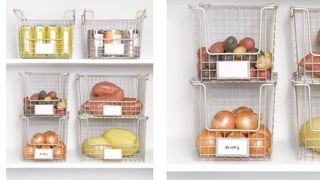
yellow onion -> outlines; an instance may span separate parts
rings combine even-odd
[[[196,143],[196,148],[199,155],[206,155],[210,156],[211,155],[215,155],[216,151],[216,139],[222,137],[220,133],[221,132],[217,132],[209,131],[206,129],[205,129],[197,136]]]

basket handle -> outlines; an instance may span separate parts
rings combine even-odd
[[[84,9],[83,14],[81,16],[81,20],[83,25],[84,25],[86,21],[90,20],[94,20],[94,12],[92,10],[88,10]]]
[[[13,9],[13,11],[17,17],[20,21],[26,21],[27,19],[24,14],[24,12],[20,9]]]
[[[145,19],[147,17],[146,14],[146,9],[141,10],[137,11],[136,16],[137,19],[142,19],[140,18]]]
[[[64,23],[66,23],[66,21],[70,21],[69,20],[73,22],[74,24],[75,22],[75,9],[71,9],[73,10],[66,10],[64,13]],[[73,17],[70,19],[68,19],[68,17]],[[69,16],[70,15],[72,16]]]

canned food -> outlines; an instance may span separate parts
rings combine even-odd
[[[50,45],[54,47],[51,47],[52,51],[51,54],[49,51],[48,55],[53,57],[57,57],[59,55],[60,51],[59,47],[60,31],[60,27],[58,26],[48,26],[47,28],[46,39],[46,43],[48,44],[52,44]]]
[[[124,55],[124,45],[122,40],[123,38],[123,31],[117,30],[106,30],[108,31],[104,31],[104,37],[103,35],[104,41],[104,54],[107,56],[111,56],[120,57]]]
[[[88,48],[88,56],[89,58],[94,57],[102,57],[104,52],[104,43],[103,39],[104,35],[104,31],[102,30],[88,30],[88,44],[87,42]]]
[[[20,36],[19,34],[20,40],[20,56],[23,58],[25,58],[33,56],[34,52],[34,43],[32,39],[33,37],[34,30],[32,26],[21,26],[20,31]]]
[[[140,35],[138,30],[127,30],[129,31],[125,31],[124,39],[125,49],[125,56],[133,58],[139,57],[140,55]]]
[[[46,27],[44,26],[35,26],[34,29],[34,38],[33,38],[35,41],[35,56],[42,57],[44,56],[43,49],[43,44],[47,43],[46,42]]]
[[[59,43],[60,55],[63,57],[68,57],[68,58],[72,57],[72,34],[73,28],[70,24],[69,26],[61,26],[60,31],[60,40],[61,42]]]

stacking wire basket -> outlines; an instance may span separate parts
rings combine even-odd
[[[146,16],[146,10],[137,11],[135,19],[115,19],[99,20],[95,19],[93,11],[89,10],[84,10],[82,17],[82,22],[84,29],[84,36],[86,40],[87,48],[87,58],[121,58],[132,59],[140,57],[142,34],[143,26],[143,21]]]
[[[79,141],[81,152],[80,156],[82,160],[112,161],[144,161],[145,153],[146,123],[147,117],[144,116],[146,87],[146,82],[148,74],[124,75],[85,75],[77,74],[77,82],[79,94],[79,132],[80,136]]]
[[[23,111],[25,116],[65,116],[67,113],[67,106],[69,73],[38,73],[26,72],[24,73],[20,73],[21,78],[23,82],[24,97],[23,102]]]
[[[145,150],[146,128],[146,118],[142,117],[137,119],[108,119],[108,120],[80,118],[79,121],[79,126],[80,134],[79,138],[80,154],[81,160],[86,161],[144,161],[145,157]],[[107,135],[109,132],[109,136]],[[109,137],[111,136],[115,138]]]
[[[73,38],[73,28],[75,21],[75,10],[68,10],[64,12],[63,20],[41,20],[27,19],[24,14],[22,10],[18,9],[14,9],[14,12],[18,18],[18,52],[21,58],[56,58],[63,59],[72,58]]]
[[[68,117],[62,117],[58,118],[52,117],[33,117],[21,116],[24,124],[23,141],[23,156],[24,160],[29,161],[62,161],[66,159],[67,149],[67,133]]]
[[[312,84],[320,84],[320,18],[319,20],[320,14],[320,9],[311,9],[295,7],[291,7],[291,18],[292,22],[294,46],[295,54],[295,62],[297,66],[297,80]]]
[[[201,81],[226,81],[230,80],[245,81],[265,81],[270,80],[273,70],[274,56],[276,13],[277,5],[255,6],[231,6],[221,5],[201,4],[194,6],[189,6],[192,12],[194,45],[195,45],[194,51],[197,59],[195,67],[197,67],[197,79]],[[251,45],[246,43],[248,39],[252,40]],[[229,45],[225,45],[227,41]]]
[[[195,99],[194,100],[195,138],[195,142],[196,156],[198,160],[266,160],[270,159],[272,152],[272,142],[274,115],[275,90],[277,79],[276,73],[274,74],[271,81],[257,83],[243,82],[237,84],[227,83],[204,83],[197,81],[191,81],[194,88]],[[256,113],[258,120],[257,128],[249,130],[235,129],[218,129],[213,126],[213,119],[218,112],[225,111],[229,111],[235,113],[235,109],[240,107],[249,107]],[[226,148],[238,148],[238,151],[225,151]],[[270,133],[261,133],[268,131]]]

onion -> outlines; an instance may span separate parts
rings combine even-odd
[[[66,145],[61,141],[58,142],[60,143],[56,146],[58,146],[62,148],[66,151]]]
[[[57,134],[51,134],[47,135],[45,140],[46,144],[48,144],[53,145],[58,144],[59,140],[59,139]]]
[[[241,106],[233,110],[234,117],[235,116],[236,116],[240,113],[244,111],[254,112],[253,111],[251,108],[245,106]]]
[[[63,147],[57,146],[53,148],[53,158],[56,159],[64,159],[65,157],[65,151]]]
[[[36,148],[36,146],[34,145],[26,144],[23,149],[23,157],[26,159],[34,159],[34,152]]]
[[[37,144],[38,145],[45,144],[45,142],[46,136],[44,134],[38,133],[34,135],[32,139],[32,144]]]
[[[255,134],[261,134],[265,136],[266,136],[267,139],[271,140],[271,136],[272,138],[270,130],[265,126],[262,124],[260,124],[260,128],[255,132],[250,133],[250,135]]]
[[[43,145],[42,147],[41,145],[41,149],[51,149],[51,146],[47,145]]]
[[[239,132],[232,132],[226,137],[231,138],[246,138],[246,137],[243,133]]]
[[[236,128],[242,130],[254,130],[258,128],[258,115],[252,112],[248,111],[244,111],[240,113],[236,116],[235,125],[236,123]],[[244,134],[248,134],[248,132],[243,132]]]
[[[46,136],[52,134],[57,134],[53,131],[49,130],[50,131],[47,131],[43,134]]]
[[[235,129],[235,118],[232,112],[226,111],[220,111],[213,117],[211,125],[211,128],[220,129]]]
[[[267,139],[263,134],[256,133],[258,134],[252,134],[248,137],[250,138],[249,144],[249,148],[250,156],[253,157],[262,157],[269,156],[271,152],[271,139]]]
[[[220,133],[221,132],[217,132],[209,131],[206,129],[204,129],[197,137],[196,144],[196,148],[199,155],[215,155],[216,151],[216,138],[220,138],[222,137]]]

